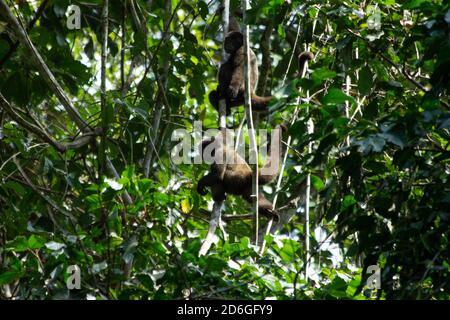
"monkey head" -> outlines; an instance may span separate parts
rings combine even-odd
[[[243,34],[239,31],[234,31],[229,33],[228,33],[226,37],[225,36],[224,47],[225,51],[230,54],[234,54],[238,49],[242,47],[243,43]]]

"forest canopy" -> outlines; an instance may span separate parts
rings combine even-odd
[[[450,299],[450,116],[448,99],[450,66],[450,2],[417,0],[336,1],[252,0],[248,10],[243,10],[243,1],[230,1],[229,11],[237,20],[256,58],[259,76],[254,94],[271,97],[266,114],[253,114],[253,128],[271,131],[284,121],[290,125],[283,134],[283,156],[278,177],[266,185],[255,184],[278,213],[278,217],[255,216],[256,207],[241,196],[231,195],[222,203],[218,228],[208,238],[211,246],[201,252],[217,206],[210,192],[198,194],[197,183],[212,168],[206,163],[175,163],[173,157],[178,142],[176,134],[181,129],[194,143],[185,155],[190,159],[198,152],[198,134],[219,127],[219,115],[208,97],[218,86],[218,71],[226,56],[222,52],[224,40],[222,1],[156,0],[109,1],[105,0],[0,0],[0,299]],[[245,131],[244,143],[251,146],[252,134],[248,135],[245,106],[233,107],[226,119],[227,128]],[[312,59],[300,69],[298,56],[310,51]],[[259,148],[266,146],[260,133],[255,138]],[[261,156],[251,167],[253,171],[266,160]]]

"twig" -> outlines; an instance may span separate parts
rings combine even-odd
[[[281,189],[281,185],[282,179],[283,174],[287,160],[288,153],[287,149],[283,159],[282,165],[280,171],[277,182],[275,192],[275,196],[273,202],[273,209],[277,208],[276,207],[276,203],[278,198],[278,193]],[[282,86],[284,85],[293,59],[294,54],[295,54],[301,28],[300,20],[298,24],[297,32],[293,47],[292,53],[290,57],[288,65],[282,82]],[[273,217],[267,224],[265,233],[266,237],[270,232],[272,228],[273,222]],[[262,241],[260,249],[260,254],[263,254],[266,244],[265,237],[262,237],[261,241]],[[293,119],[292,117],[291,123],[295,122],[298,112],[298,107],[295,108]],[[289,148],[291,141],[291,136],[289,136],[287,141],[287,145]],[[300,96],[297,99],[297,106],[300,102]],[[307,68],[307,64],[305,64],[305,71]]]
[[[161,83],[159,75],[156,69],[153,65],[153,62],[162,44],[170,38],[169,36],[161,39],[153,52],[153,54],[149,52],[149,51],[146,45],[146,53],[150,59],[141,79],[137,86],[137,89],[135,94],[135,98],[133,102],[133,106],[135,104],[137,99],[140,94],[144,80],[145,80],[149,71],[152,70],[158,85],[159,89],[164,88]],[[177,5],[173,11],[166,28],[163,32],[163,34],[166,34],[171,23],[178,9],[184,1],[180,1]],[[132,11],[131,13],[134,19],[137,18],[137,13]],[[167,103],[167,99],[165,99],[168,109],[170,105]],[[143,29],[146,31],[146,28]]]
[[[44,11],[49,0],[43,0],[32,19],[28,24],[26,30],[29,31],[33,28],[36,22],[41,16]],[[20,41],[16,41],[10,48],[0,61],[0,70],[4,64],[12,55],[17,49],[19,45]]]
[[[98,158],[99,160],[100,174],[104,174],[105,164],[105,156],[107,152],[106,147],[106,137],[108,129],[107,108],[106,83],[106,62],[107,58],[108,36],[108,18],[109,12],[108,8],[109,2],[108,0],[103,0],[102,17],[101,25],[102,29],[102,35],[101,58],[101,81],[100,85],[101,103],[101,123],[103,132],[102,132]]]
[[[267,84],[270,71],[271,63],[270,44],[270,40],[273,30],[273,22],[270,22],[266,27],[262,37],[260,45],[262,54],[262,62],[260,68],[260,73],[258,86],[257,91],[260,96],[265,96],[267,91]]]
[[[13,160],[13,161],[24,179],[25,179],[26,182],[33,190],[35,192],[39,195],[50,205],[56,210],[60,212],[66,216],[71,219],[75,219],[73,215],[70,212],[56,204],[52,199],[38,189],[30,179],[14,155]]]
[[[29,54],[31,59],[38,69],[40,74],[45,80],[67,112],[71,120],[75,122],[81,131],[87,134],[92,134],[92,129],[82,118],[78,111],[74,106],[56,79],[31,41],[29,37],[15,16],[11,12],[4,0],[0,0],[0,15],[2,15],[13,28],[21,44],[25,47]],[[106,157],[108,167],[113,174],[118,177],[117,171],[107,156]],[[131,198],[125,190],[124,194],[126,202],[130,204],[132,203]],[[95,140],[93,140],[93,145],[95,145]]]
[[[239,215],[226,215],[222,216],[222,220],[226,221],[241,220],[249,220],[253,218],[254,216],[254,214],[243,214]]]
[[[64,107],[73,121],[74,121],[82,132],[88,132],[92,130],[85,121],[84,121],[79,113],[63,90],[61,86],[57,81],[53,74],[45,63],[42,57],[36,49],[30,39],[28,35],[18,20],[13,14],[4,0],[0,0],[0,13],[13,29],[15,32],[20,42],[25,48],[29,54],[29,58],[33,61],[39,72],[49,86],[56,95],[61,103]]]
[[[252,153],[253,155],[254,164],[252,170],[253,173],[252,178],[252,185],[255,211],[253,225],[254,229],[255,243],[257,246],[259,243],[258,233],[259,229],[259,187],[258,178],[259,174],[258,161],[258,148],[256,140],[255,129],[252,112],[251,95],[252,94],[251,89],[250,68],[251,60],[250,54],[251,54],[249,43],[249,25],[244,25],[244,54],[246,58],[244,63],[245,85],[245,107],[250,145],[251,154],[250,155],[250,160],[252,160]],[[246,12],[250,7],[249,0],[243,0],[243,20],[246,21]]]
[[[214,203],[213,207],[213,211],[211,215],[208,233],[205,239],[199,252],[199,256],[206,254],[212,244],[213,238],[216,228],[220,225],[221,217],[221,212],[223,205],[223,201],[219,201]],[[223,28],[223,40],[228,32],[229,18],[229,10],[230,0],[223,0],[222,24]],[[219,101],[219,127],[226,131],[226,102],[224,98]],[[224,47],[222,47],[222,52],[221,63],[226,63],[227,55],[225,51]],[[225,139],[225,134],[222,134],[220,138]],[[224,46],[225,41],[223,41]]]
[[[282,174],[284,171],[287,162],[288,152],[286,150],[282,164],[276,187],[274,200],[273,203],[273,209],[275,209],[278,198],[279,192],[281,190]],[[283,79],[283,85],[285,81],[294,55],[296,51],[297,43],[299,38],[301,27],[299,20],[299,23],[292,53],[285,75]],[[299,95],[297,99],[297,105],[294,112],[294,115],[291,121],[291,125],[295,122],[300,109],[298,105],[299,105],[301,100]],[[308,230],[305,235],[307,242],[305,245],[306,249],[306,256],[310,255],[309,254],[309,218],[308,216],[307,221]],[[304,214],[309,215],[309,202],[310,190],[306,187],[305,197],[307,202],[308,208],[306,213]],[[272,231],[273,217],[267,225],[265,235],[268,235]],[[306,61],[301,71],[301,77],[304,78],[308,69],[308,61]],[[318,11],[315,18],[313,22],[312,33],[314,34],[317,22]],[[264,238],[261,246],[260,253],[261,254],[264,252],[266,243]],[[292,136],[289,136],[286,143],[288,151],[292,140]],[[312,123],[310,120],[308,123],[308,132],[310,129]],[[309,91],[307,93],[308,101],[310,100]],[[308,145],[309,148],[311,146],[311,142]],[[309,47],[308,45],[307,51],[309,51]],[[307,177],[307,187],[308,185],[308,179]],[[280,225],[281,221],[277,224]],[[310,174],[308,172],[308,177]],[[308,113],[308,109],[306,112]]]
[[[152,128],[153,128],[153,137],[149,132],[148,138],[147,149],[144,160],[144,176],[148,177],[150,172],[150,168],[154,153],[159,158],[155,145],[155,143],[158,139],[158,135],[163,108],[161,106],[162,102],[169,111],[170,107],[166,97],[165,92],[167,85],[168,76],[169,68],[169,58],[165,56],[163,64],[163,69],[162,80],[158,75],[157,79],[157,83],[159,88],[159,92],[156,101],[154,112]],[[172,2],[167,0],[165,9],[166,11],[166,17],[164,20],[164,29],[163,40],[168,41],[170,35],[170,25],[173,17],[172,10]],[[148,49],[146,51],[149,55]],[[157,76],[155,72],[155,77]],[[136,95],[135,99],[138,97]]]
[[[121,32],[121,42],[120,61],[120,65],[121,87],[121,93],[122,99],[124,99],[125,93],[125,72],[124,68],[125,60],[125,55],[126,35],[126,2],[122,4],[122,11]]]
[[[0,106],[16,121],[25,129],[38,137],[42,140],[48,143],[61,153],[63,153],[70,149],[77,149],[82,147],[88,144],[95,136],[99,134],[101,130],[92,131],[82,135],[76,139],[72,142],[66,143],[61,143],[51,137],[49,133],[33,124],[29,122],[25,119],[17,112],[13,108],[0,92]]]
[[[208,232],[202,245],[199,252],[199,256],[205,255],[208,251],[213,243],[215,231],[220,223],[220,218],[223,202],[224,201],[219,201],[221,202],[215,202],[213,206],[213,209],[210,221],[209,226]]]
[[[424,86],[413,78],[408,74],[405,68],[402,68],[398,66],[390,59],[371,44],[363,37],[358,33],[351,30],[352,29],[347,29],[348,31],[349,32],[358,38],[364,41],[371,50],[373,52],[393,67],[399,72],[404,75],[404,77],[418,88],[424,91],[424,92],[428,92],[429,90]]]
[[[77,239],[86,258],[86,261],[90,261],[87,259],[88,255],[86,249],[81,241],[80,237],[76,233],[76,229],[77,221],[73,215],[70,212],[56,204],[52,199],[43,193],[36,187],[23,169],[16,157],[14,155],[13,160],[22,176],[30,187],[40,196],[52,207],[56,210],[60,212],[64,215],[67,216],[74,229]],[[95,275],[89,267],[89,272],[93,278],[95,286],[98,288],[97,280]]]

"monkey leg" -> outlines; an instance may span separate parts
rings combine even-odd
[[[243,92],[244,92],[242,89],[241,84],[237,83],[231,83],[227,90],[226,94],[230,99],[231,100],[241,100],[243,99],[238,99],[236,98],[240,95],[243,96]]]

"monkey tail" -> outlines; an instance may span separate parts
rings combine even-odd
[[[271,174],[263,174],[259,173],[258,179],[258,183],[261,185],[265,185],[270,183],[275,180],[275,179],[278,175],[278,170],[275,170],[277,171]]]
[[[252,110],[256,112],[268,112],[268,106],[271,100],[272,100],[272,96],[262,97],[252,94],[251,99],[252,106]]]
[[[268,112],[268,106],[273,97],[272,96],[262,97],[252,94],[251,101],[252,99],[252,110],[258,112]],[[304,72],[303,72],[306,62],[311,60],[314,59],[314,55],[310,52],[306,51],[301,53],[298,57],[299,75],[300,79],[303,76]]]

